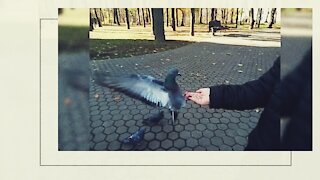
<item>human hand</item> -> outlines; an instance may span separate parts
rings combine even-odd
[[[209,105],[210,99],[210,88],[201,88],[199,89],[195,92],[190,92],[186,91],[184,95],[187,100],[190,100],[200,105]]]

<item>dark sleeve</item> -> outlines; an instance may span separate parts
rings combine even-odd
[[[210,105],[209,103],[210,108],[238,109],[237,110],[251,109],[265,106],[272,93],[273,90],[276,83],[280,82],[280,57],[278,57],[271,68],[258,79],[253,81],[248,82],[242,85],[222,85],[214,86],[210,87]]]

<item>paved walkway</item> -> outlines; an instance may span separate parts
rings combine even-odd
[[[258,109],[243,111],[235,111],[219,109],[211,109],[188,102],[186,107],[180,110],[177,123],[174,131],[170,121],[170,114],[165,110],[165,117],[161,122],[161,124],[150,127],[142,124],[142,120],[149,117],[151,113],[155,112],[157,109],[144,104],[139,101],[90,82],[89,102],[90,122],[90,131],[91,135],[90,144],[90,150],[211,150],[243,150],[247,143],[247,136],[256,125],[262,109]],[[103,60],[91,61],[91,68],[101,70],[108,71],[114,75],[135,73],[151,75],[162,80],[169,68],[175,67],[179,69],[182,75],[177,80],[183,90],[193,91],[201,87],[207,87],[212,85],[225,84],[241,84],[257,78],[270,68],[278,55],[280,55],[280,48],[276,47],[263,47],[241,46],[226,45],[203,42],[200,42],[165,52],[134,57],[108,60]],[[138,146],[134,147],[121,144],[122,140],[141,127],[147,127],[144,141]]]

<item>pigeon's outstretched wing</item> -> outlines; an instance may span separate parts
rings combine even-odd
[[[169,101],[170,101],[168,92],[165,89],[162,82],[150,76],[146,76],[142,75],[134,74],[126,76],[114,77],[109,76],[105,73],[101,72],[94,72],[94,79],[97,84],[111,88],[122,92],[129,96],[133,97],[142,101],[146,103],[160,106],[164,107],[168,105]]]

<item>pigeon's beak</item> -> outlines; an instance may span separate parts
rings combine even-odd
[[[182,76],[179,72],[178,75],[178,76]]]

